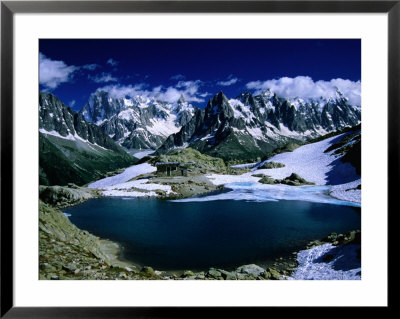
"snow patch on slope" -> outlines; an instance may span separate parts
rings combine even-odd
[[[73,136],[69,130],[68,129],[68,134],[69,135],[65,136],[60,135],[57,131],[51,130],[53,131],[48,131],[42,128],[38,130],[40,133],[53,136],[64,139],[74,141],[80,141],[87,144],[90,148],[94,149],[96,149],[92,147],[95,146],[104,150],[109,151],[109,150],[101,146],[96,143],[92,143],[89,141],[84,139],[75,133]]]
[[[131,153],[132,155],[133,156],[139,159],[140,159],[149,155],[155,152],[154,150],[150,149],[148,150],[142,150],[137,152]]]
[[[88,185],[89,188],[93,188],[102,189],[104,196],[142,197],[154,197],[158,196],[156,190],[164,191],[168,196],[172,191],[171,186],[149,183],[149,179],[142,179],[131,181],[131,179],[143,174],[147,174],[156,171],[156,168],[147,163],[142,163],[144,164],[135,165],[128,168],[120,174],[102,179]]]
[[[331,203],[338,203],[342,204],[346,201],[348,205],[360,206],[361,200],[361,190],[347,190],[352,188],[356,188],[361,182],[360,176],[357,175],[355,169],[351,164],[340,162],[340,156],[333,155],[333,151],[328,153],[323,152],[334,143],[342,138],[346,133],[326,139],[322,141],[302,146],[292,152],[282,153],[275,156],[254,166],[254,163],[238,165],[237,167],[255,166],[249,172],[239,175],[232,175],[212,174],[207,176],[213,184],[228,187],[239,183],[252,185],[251,188],[257,188],[266,193],[260,197],[258,193],[249,195],[250,200],[271,200],[275,199],[302,200],[325,202],[330,202],[326,198],[329,193],[340,201],[332,200],[331,196]],[[328,186],[323,190],[325,195],[321,197],[321,188],[315,187],[298,187],[283,185],[264,185],[257,182],[262,178],[251,176],[257,173],[270,176],[275,179],[283,179],[295,173],[318,186]],[[265,163],[271,161],[285,164],[286,167],[270,169],[256,169]],[[284,189],[286,198],[279,195]],[[228,197],[236,196],[239,194],[231,194],[229,195],[222,195]],[[272,194],[274,189],[279,193],[276,195]],[[312,196],[310,196],[309,190],[311,190]],[[250,188],[247,192],[251,192]]]
[[[180,129],[180,127],[176,126],[176,115],[174,114],[170,114],[167,120],[160,120],[152,119],[150,120],[151,124],[152,125],[146,126],[146,128],[151,134],[155,135],[159,135],[167,137],[172,134],[177,133]]]
[[[330,195],[336,198],[343,200],[349,200],[355,202],[361,203],[361,190],[357,189],[356,190],[357,186],[361,185],[361,178],[351,182],[347,183],[338,185],[333,185],[331,188]]]
[[[149,179],[142,179],[118,184],[106,187],[103,192],[104,195],[109,196],[125,196],[130,197],[159,196],[154,191],[158,190],[162,190],[168,195],[172,193],[171,186],[167,185],[163,185],[151,183],[149,183]]]
[[[360,249],[360,245],[350,244],[346,245],[334,246],[329,243],[306,250],[300,251],[297,256],[297,260],[299,265],[292,275],[286,279],[303,280],[361,280],[361,261],[357,256],[357,250]],[[329,256],[329,258],[323,258]]]
[[[146,174],[154,172],[157,170],[155,167],[147,163],[142,163],[144,164],[135,165],[127,168],[120,174],[102,179],[99,180],[88,185],[88,188],[93,188],[104,189],[111,186],[118,184],[124,183],[135,177],[136,177],[142,174]]]
[[[278,162],[286,165],[285,167],[272,169],[263,169],[257,170],[257,173],[262,173],[270,176],[275,179],[282,179],[295,173],[306,179],[307,181],[312,182],[318,185],[333,185],[345,183],[359,179],[354,167],[348,163],[343,163],[339,160],[340,156],[335,156],[332,151],[324,154],[325,150],[334,143],[342,138],[346,133],[329,138],[322,141],[302,146],[291,152],[287,152],[276,155],[269,159],[262,162],[253,169],[254,170],[268,162]],[[334,176],[331,176],[334,171]]]

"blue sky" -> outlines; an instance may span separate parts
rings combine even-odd
[[[77,110],[81,108],[92,93],[99,89],[107,90],[115,97],[143,94],[149,96],[157,96],[161,99],[172,101],[183,94],[187,100],[200,107],[204,107],[209,99],[221,90],[231,99],[244,91],[249,90],[256,93],[268,88],[285,97],[314,97],[332,94],[333,87],[337,87],[348,96],[353,104],[360,104],[361,74],[361,39],[323,39],[292,39],[284,40],[256,39],[213,40],[209,39],[193,40],[172,40],[158,39],[150,40],[124,39],[94,40],[82,39],[78,40],[60,39],[40,39],[39,44],[40,90],[51,92],[56,95],[66,104]]]

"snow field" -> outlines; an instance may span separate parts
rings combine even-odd
[[[357,251],[360,247],[360,245],[351,244],[347,245],[335,246],[329,243],[323,245],[317,246],[307,250],[303,250],[298,253],[297,260],[299,265],[291,276],[286,278],[289,280],[361,280],[361,260],[357,258]]]
[[[257,188],[261,184],[257,182],[262,178],[253,177],[254,174],[264,174],[270,176],[275,179],[283,179],[294,173],[299,175],[308,181],[320,186],[329,184],[329,176],[334,170],[335,174],[330,177],[337,185],[330,185],[331,195],[343,201],[353,202],[359,204],[361,203],[361,190],[355,190],[347,191],[347,189],[354,188],[361,182],[360,176],[357,175],[353,166],[348,163],[343,163],[337,159],[341,157],[333,156],[333,152],[323,153],[327,148],[346,134],[346,133],[329,138],[322,141],[302,146],[296,149],[292,152],[281,153],[274,156],[268,160],[261,162],[253,167],[251,171],[240,175],[231,175],[213,174],[206,176],[216,185],[224,185],[228,187],[228,184],[237,183],[257,183],[251,186]],[[293,199],[301,198],[304,191],[304,187],[296,187],[286,186],[292,189],[290,197],[281,199]],[[274,161],[285,164],[285,167],[269,169],[256,169],[265,163]],[[269,187],[275,188],[278,192],[281,185],[269,185]],[[244,167],[252,165],[254,163],[237,165],[236,167]],[[315,194],[319,194],[319,189],[315,189]],[[266,194],[266,199],[271,196]],[[313,197],[313,200],[321,197]],[[322,202],[325,202],[325,197]]]
[[[103,194],[106,196],[117,196],[136,197],[159,196],[153,191],[158,190],[164,191],[168,194],[172,193],[170,185],[163,185],[148,183],[149,179],[144,179],[127,182],[131,179],[140,175],[155,172],[156,168],[147,163],[142,163],[144,164],[135,165],[128,168],[120,174],[99,180],[88,185],[89,188],[95,188],[103,190]],[[130,190],[132,187],[146,192]]]

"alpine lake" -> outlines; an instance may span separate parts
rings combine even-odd
[[[266,201],[262,202],[241,200],[183,201],[174,201],[149,198],[103,197],[89,200],[79,205],[63,209],[63,211],[76,226],[102,238],[117,242],[122,246],[120,259],[128,261],[140,266],[150,266],[155,269],[168,271],[189,269],[197,271],[215,267],[219,267],[229,270],[241,265],[253,263],[263,266],[271,266],[277,258],[285,257],[301,249],[310,241],[323,238],[333,232],[342,233],[361,228],[361,207],[292,200]]]

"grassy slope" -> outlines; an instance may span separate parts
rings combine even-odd
[[[183,164],[189,162],[193,162],[197,163],[191,168],[200,170],[202,169],[208,171],[225,171],[226,167],[224,162],[221,158],[217,158],[209,156],[210,155],[203,154],[196,150],[191,148],[184,149],[178,150],[172,152],[168,154],[162,155],[152,160],[152,162],[179,162]]]
[[[79,141],[73,141],[51,136],[46,136],[40,133],[39,140],[39,181],[41,185],[66,185],[69,183],[74,183],[78,185],[82,185],[102,177],[108,172],[134,164],[137,160],[122,150],[113,151],[104,149],[100,147]]]

